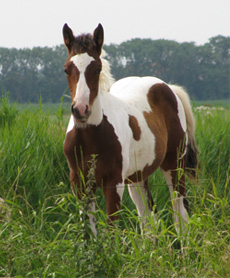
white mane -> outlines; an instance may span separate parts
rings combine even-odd
[[[110,89],[112,85],[115,81],[115,80],[112,75],[110,71],[110,66],[109,62],[105,59],[104,58],[106,55],[106,53],[103,49],[100,57],[102,62],[102,70],[100,74],[100,81],[99,79],[100,84],[100,88],[102,92],[109,92]]]

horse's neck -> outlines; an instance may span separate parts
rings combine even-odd
[[[96,125],[96,126],[100,124],[103,118],[103,110],[102,101],[103,95],[99,89],[98,95],[97,96],[94,100],[93,104],[91,108],[91,114],[88,120],[88,124]]]
[[[98,94],[98,95],[95,99],[91,109],[91,114],[88,121],[88,124],[98,125],[102,122],[103,118],[103,115],[113,114],[114,116],[114,110],[119,110],[121,100],[120,100],[113,95],[109,93],[110,92],[104,93],[99,91]]]

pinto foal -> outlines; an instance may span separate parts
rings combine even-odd
[[[194,120],[188,96],[181,87],[168,85],[160,79],[153,77],[130,77],[122,79],[114,83],[108,63],[103,57],[102,47],[104,38],[103,27],[99,24],[92,35],[86,34],[75,37],[66,23],[63,28],[63,35],[68,54],[64,67],[72,99],[71,114],[64,143],[64,151],[70,170],[70,181],[73,193],[80,198],[84,192],[80,182],[80,172],[87,182],[88,164],[94,154],[97,155],[95,174],[95,184],[92,189],[94,194],[98,186],[102,188],[106,201],[106,208],[109,221],[114,221],[118,217],[116,213],[120,208],[125,184],[128,184],[128,191],[144,224],[147,222],[146,218],[150,216],[153,205],[153,201],[148,184],[148,178],[156,169],[160,167],[169,188],[173,203],[174,217],[177,227],[187,221],[184,169],[196,167],[196,154],[197,150],[194,135]],[[93,233],[97,233],[93,216],[89,213],[90,222]],[[91,203],[91,211],[95,211],[95,202]],[[181,169],[179,175],[177,169]]]

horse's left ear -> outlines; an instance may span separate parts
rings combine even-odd
[[[104,38],[104,32],[103,28],[101,24],[98,24],[97,28],[94,31],[93,38],[96,45],[96,48],[99,54],[101,53],[101,49],[103,44]]]

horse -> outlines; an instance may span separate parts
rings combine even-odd
[[[158,78],[149,76],[143,77],[132,76],[124,78],[115,82],[110,71],[110,64],[105,58],[105,54],[102,48],[104,40],[104,30],[100,23],[92,34],[86,33],[75,37],[69,26],[66,23],[63,27],[63,36],[68,55],[64,67],[72,100],[71,109],[71,114],[67,129],[63,147],[70,171],[70,182],[73,193],[80,199],[86,192],[80,181],[83,177],[86,182],[89,169],[89,165],[92,155],[96,155],[95,180],[90,192],[94,195],[98,186],[102,189],[106,200],[106,210],[108,217],[108,222],[112,225],[113,221],[117,219],[125,186],[127,184],[129,194],[136,207],[138,214],[142,220],[142,229],[147,224],[147,220],[152,214],[154,203],[149,189],[148,178],[156,169],[160,168],[168,186],[173,204],[173,212],[176,228],[179,229],[179,225],[185,226],[188,221],[188,203],[186,199],[185,184],[185,172],[190,169],[194,174],[197,163],[197,147],[195,137],[195,124],[189,97],[186,91],[181,86],[167,84]],[[92,199],[88,213],[91,229],[96,236],[97,232],[94,216],[90,213],[95,211],[95,201]]]

